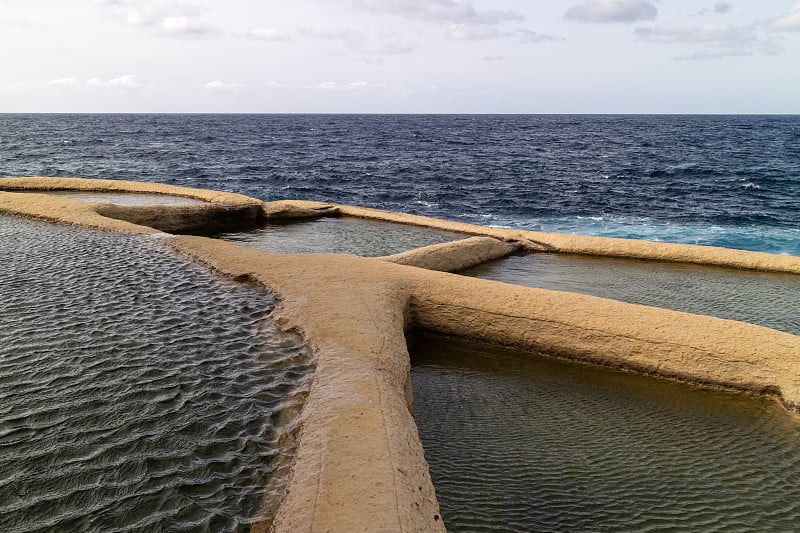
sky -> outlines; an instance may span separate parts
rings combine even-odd
[[[0,112],[434,113],[763,113],[800,114],[800,3],[796,0],[561,0],[176,0],[0,0]]]

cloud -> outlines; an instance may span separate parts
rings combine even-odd
[[[248,30],[244,34],[244,36],[251,39],[274,42],[279,41],[289,41],[293,40],[293,36],[287,32],[271,28],[253,28]]]
[[[489,10],[479,11],[469,2],[461,0],[355,0],[355,6],[365,10],[377,13],[396,15],[408,18],[448,24],[494,25],[508,21],[521,21],[525,18],[520,14],[513,11],[507,11]]]
[[[497,26],[490,25],[451,24],[446,34],[449,39],[458,40],[478,40],[495,39],[507,36],[507,32],[501,31]]]
[[[470,2],[463,0],[354,0],[354,5],[361,9],[375,13],[399,16],[404,18],[446,25],[445,38],[457,41],[474,41],[500,39],[519,36],[524,43],[533,43],[560,40],[556,37],[531,31],[523,28],[515,30],[508,29],[507,23],[522,22],[525,18],[522,14],[509,10],[479,10]]]
[[[654,4],[648,0],[584,0],[583,4],[569,8],[564,15],[564,19],[586,23],[630,23],[643,20],[651,20],[656,18],[658,11]]]
[[[183,3],[161,2],[153,0],[106,0],[101,2],[104,7],[114,18],[131,27],[144,30],[156,35],[174,37],[196,38],[213,36],[220,32],[201,18],[203,9],[195,5]]]
[[[647,27],[637,28],[634,33],[639,40],[657,44],[699,44],[704,47],[696,52],[679,55],[674,59],[683,60],[710,60],[728,57],[739,57],[760,54],[775,55],[783,51],[778,45],[767,37],[763,37],[761,25],[754,24],[743,26],[738,26],[710,24],[694,27],[685,27],[669,25],[658,25],[654,27]]]
[[[104,79],[97,77],[93,77],[83,80],[76,77],[65,77],[53,79],[42,82],[25,82],[19,85],[30,88],[39,87],[57,87],[94,88],[117,89],[152,89],[156,87],[151,84],[139,82],[134,74],[126,74],[116,78]]]
[[[128,74],[116,78],[105,80],[95,77],[86,80],[85,85],[95,87],[126,89],[147,88],[151,88],[154,86],[148,84],[144,84],[137,81],[135,75]]]
[[[547,42],[561,41],[563,38],[547,34],[539,33],[528,29],[522,28],[512,31],[504,31],[494,26],[486,25],[475,26],[459,24],[450,25],[446,36],[453,40],[484,40],[508,38],[518,36],[520,41],[525,44],[535,44]]]
[[[773,29],[781,31],[800,31],[800,3],[797,3],[785,14],[772,22]]]
[[[493,62],[498,62],[507,60],[506,56],[494,55],[492,56],[485,56],[481,57],[481,61],[492,63]]]
[[[731,3],[727,2],[717,2],[710,8],[705,8],[701,10],[696,13],[697,15],[716,14],[725,14],[731,11],[732,7],[733,7]]]
[[[325,41],[339,42],[347,53],[364,56],[379,56],[408,54],[417,49],[417,45],[405,40],[397,35],[372,31],[368,32],[346,28],[339,29],[303,29],[299,31],[301,35]]]
[[[753,54],[752,50],[738,47],[719,47],[715,48],[710,48],[701,50],[693,53],[680,55],[675,57],[676,60],[685,61],[691,61],[714,60],[729,57],[738,57],[749,56]]]
[[[65,78],[60,78],[47,81],[43,84],[53,86],[73,86],[79,84],[78,78],[72,77],[63,77]]]
[[[4,84],[4,89],[17,90],[27,90],[36,86],[28,82],[22,81],[15,81]]]
[[[682,27],[670,25],[658,25],[654,27],[639,27],[634,32],[639,40],[656,43],[706,43],[737,42],[742,43],[755,41],[759,38],[754,26],[733,26],[713,24],[705,24],[697,27]]]
[[[205,88],[215,90],[225,90],[246,88],[250,87],[249,85],[235,82],[225,82],[218,80],[213,80],[202,86]]]
[[[384,86],[380,84],[363,81],[355,81],[344,84],[332,81],[326,81],[311,88],[328,92],[364,92],[383,88]]]
[[[545,34],[522,28],[517,30],[516,33],[520,36],[522,43],[533,44],[548,42],[559,41],[565,40],[561,37],[554,36],[549,34]]]

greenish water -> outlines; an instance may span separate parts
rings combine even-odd
[[[80,200],[88,202],[106,202],[118,205],[126,205],[130,206],[143,205],[168,205],[172,206],[185,205],[200,205],[208,203],[201,200],[177,196],[147,193],[110,192],[72,191],[43,191],[45,194]]]
[[[449,531],[579,531],[583,532],[656,531],[707,532],[716,531],[797,532],[800,521],[800,422],[772,401],[739,394],[700,389],[656,379],[419,335],[410,341],[415,416],[445,523]]]
[[[0,217],[0,456],[0,532],[47,531],[244,531],[257,514],[266,481],[285,474],[285,458],[293,452],[291,437],[312,369],[312,357],[298,337],[280,332],[268,317],[276,302],[261,289],[223,280],[163,247],[156,239],[95,232],[12,217]]]
[[[281,224],[267,224],[253,231],[221,234],[214,236],[221,239],[248,245],[265,251],[288,253],[344,253],[372,257],[395,254],[419,247],[462,239],[467,236],[457,233],[379,221],[344,218],[325,218]]]
[[[654,262],[555,254],[530,254],[491,262],[461,272],[461,274],[526,286],[580,293],[646,305],[748,322],[800,335],[800,275],[751,272],[720,268]]]

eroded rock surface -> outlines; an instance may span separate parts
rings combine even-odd
[[[564,252],[711,264],[751,269],[800,273],[800,258],[704,247],[551,234],[482,227],[347,206],[287,201],[267,204],[244,197],[232,205],[257,206],[263,216],[285,217],[333,214],[421,225],[482,236],[476,239],[438,245],[382,259],[335,254],[275,254],[209,238],[184,236],[167,238],[164,242],[227,276],[264,285],[282,301],[274,314],[282,328],[300,331],[317,358],[316,373],[301,417],[302,427],[285,497],[277,512],[273,527],[278,531],[330,530],[335,531],[428,531],[444,529],[410,407],[409,359],[403,333],[412,326],[448,335],[533,350],[565,358],[630,369],[684,381],[778,395],[789,409],[800,409],[800,337],[753,325],[585,296],[462,277],[426,269],[452,270],[523,247],[530,251]],[[158,219],[173,216],[168,206],[156,207],[137,223],[108,217],[85,202],[28,193],[0,192],[0,211],[114,231],[157,234]],[[113,183],[140,192],[187,193],[177,187]],[[49,186],[46,178],[27,178],[32,182],[0,180],[0,189]],[[194,197],[222,202],[224,193],[206,192]],[[91,189],[90,181],[50,183],[64,188],[74,182]]]

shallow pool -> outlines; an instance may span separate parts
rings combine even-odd
[[[379,221],[348,218],[319,218],[321,219],[299,221],[293,223],[267,224],[253,231],[221,234],[214,236],[221,239],[248,245],[265,251],[288,253],[343,253],[373,257],[393,254],[424,246],[466,238],[468,236],[462,234],[414,226]]]
[[[800,518],[800,422],[773,401],[741,394],[701,389],[646,377],[419,335],[411,343],[415,416],[445,523],[449,531],[777,531],[796,531]]]
[[[30,191],[56,196],[80,200],[87,202],[105,202],[120,205],[132,206],[145,205],[166,205],[170,206],[189,205],[202,205],[208,203],[201,200],[190,198],[162,194],[146,193],[112,192],[74,191]]]
[[[800,275],[765,273],[692,265],[556,254],[531,254],[495,261],[461,272],[465,275],[533,287],[581,293],[635,303],[747,322],[800,335]]]
[[[0,531],[245,531],[258,512],[265,483],[285,466],[285,457],[292,452],[290,435],[313,367],[310,354],[298,337],[280,332],[268,317],[275,303],[263,290],[218,278],[164,247],[154,238],[103,233],[9,217],[0,217],[0,408]]]

